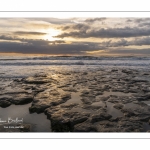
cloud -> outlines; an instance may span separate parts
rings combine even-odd
[[[141,23],[137,26],[142,27],[150,27],[150,22],[144,22],[142,23]]]
[[[16,38],[4,37],[2,36],[4,40],[4,38],[8,40],[9,41],[6,41],[0,42],[0,52],[3,53],[25,53],[34,54],[32,53],[39,54],[82,54],[87,52],[85,51],[91,51],[99,49],[103,49],[105,48],[101,46],[100,47],[98,43],[82,42],[74,42],[69,44],[62,40],[51,41],[45,40],[24,39],[20,39],[21,42],[19,43],[17,43],[10,40],[18,40],[18,38],[14,39]]]
[[[8,36],[4,35],[0,35],[0,39],[3,40],[21,40],[21,39],[15,36],[11,36],[7,35]]]
[[[118,48],[120,49],[113,49],[106,51],[107,53],[112,54],[129,54],[133,55],[137,54],[144,55],[150,55],[150,49],[129,49],[131,48],[126,49],[122,49]]]
[[[79,23],[81,24],[68,25],[59,27],[60,29],[65,31],[66,30],[80,30],[81,32],[81,30],[84,31],[85,31],[91,28],[89,25],[83,24]]]
[[[131,40],[123,39],[125,38],[118,40],[120,41],[115,41],[115,42],[111,40],[105,42],[99,43],[101,46],[110,47],[117,47],[130,46],[134,46],[132,45],[137,46],[150,45],[150,37],[143,37],[141,38],[135,38]]]
[[[92,28],[92,27],[91,23],[99,21],[102,21],[106,19],[107,18],[89,18],[91,19],[86,19],[85,21],[81,23],[76,23],[74,24],[64,25],[57,28],[60,29],[64,31],[69,30],[74,30],[85,31]],[[103,22],[102,22],[103,24],[105,23]]]
[[[150,21],[150,18],[138,18],[133,20],[135,21],[133,22],[138,23]]]
[[[0,52],[3,53],[19,53],[38,54],[60,54],[64,55],[67,54],[84,55],[88,52],[98,51],[102,51],[106,50],[105,53],[114,54],[139,54],[150,54],[150,49],[142,49],[135,48],[137,49],[125,48],[121,46],[148,44],[150,44],[150,38],[141,38],[139,39],[135,39],[131,41],[127,41],[126,39],[122,39],[116,42],[109,40],[105,42],[98,43],[92,42],[73,42],[69,44],[62,40],[51,41],[43,40],[25,39],[21,39],[19,40],[23,42],[22,43],[10,42],[9,41],[0,42]],[[9,37],[10,41],[12,39],[16,40],[13,38],[11,38]],[[16,41],[18,39],[17,37]]]
[[[133,22],[133,20],[131,19],[127,19],[126,22]]]
[[[103,44],[107,43],[106,44],[105,46],[110,47],[114,47],[127,46],[129,45],[129,42],[127,40],[123,39],[120,40],[116,42],[109,41],[104,43],[103,41]]]
[[[61,40],[51,41],[39,39],[29,39],[21,38],[14,36],[10,36],[0,35],[0,40],[4,40],[5,42],[5,43],[9,44],[11,41],[11,43],[16,41],[20,41],[20,43],[28,43],[28,45],[39,45],[39,46],[51,44],[56,44],[65,43],[65,41]],[[1,43],[2,45],[2,42]]]
[[[140,38],[134,38],[134,39],[129,41],[125,39],[122,39],[116,42],[111,42],[113,43],[109,42],[111,43],[107,46],[112,47],[127,46],[133,45],[137,46],[150,45],[150,37],[144,37]]]
[[[21,31],[17,31],[15,32],[14,33],[14,34],[19,35],[46,35],[48,33],[38,32],[31,32]]]
[[[150,43],[150,29],[149,27],[150,23],[150,19],[146,18],[126,18],[119,20],[119,18],[115,19],[111,19],[105,20],[108,18],[87,18],[89,19],[82,18],[76,19],[76,22],[74,21],[75,19],[68,19],[46,18],[25,18],[23,19],[12,19],[0,20],[1,24],[4,20],[4,22],[0,28],[1,35],[0,36],[0,52],[14,53],[45,54],[85,54],[86,52],[103,51],[108,50],[108,53],[118,53],[123,54],[127,53],[144,54],[149,54],[150,49],[143,49],[149,47]],[[59,35],[54,37],[63,38],[68,37],[72,37],[75,39],[69,39],[75,42],[68,42],[62,39],[53,41],[38,39],[33,39],[39,37],[42,38],[42,36],[47,34],[45,30],[37,30],[40,29],[47,29],[49,28],[53,28],[57,29],[58,28],[62,30]],[[11,28],[11,22],[13,22],[13,26]],[[6,24],[6,29],[2,26]],[[107,24],[102,25],[103,21]],[[44,31],[42,32],[33,32],[35,31]],[[34,38],[29,40],[29,37]],[[119,27],[117,26],[119,23]],[[131,48],[135,47],[135,49]],[[28,37],[28,39],[25,38]]]
[[[98,21],[103,21],[107,19],[108,18],[103,17],[105,18],[90,18],[85,20],[85,22],[90,23],[92,23]]]
[[[61,24],[72,23],[72,21],[69,17],[69,19],[65,19],[53,18],[25,18],[30,21],[32,20],[33,21],[42,21],[53,24]]]
[[[25,26],[27,27],[32,28],[36,29],[34,28],[39,29],[47,29],[51,27],[51,25],[50,24],[42,23],[38,23],[34,22],[36,23],[30,23]]]
[[[136,45],[140,46],[145,45],[150,45],[150,37],[144,37],[142,38],[137,38],[129,42],[128,41],[129,45]]]
[[[57,36],[54,37],[62,38],[66,37],[83,38],[88,38],[92,37],[97,38],[119,38],[134,37],[145,36],[149,36],[150,34],[150,28],[134,28],[126,27],[124,28],[110,28],[106,29],[102,28],[98,30],[93,30],[86,32],[88,31],[78,31],[66,33],[63,33]]]

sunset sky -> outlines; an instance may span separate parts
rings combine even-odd
[[[73,17],[71,18],[0,18],[0,53],[5,53],[9,54],[12,53],[35,54],[63,55],[91,55],[95,56],[108,55],[150,55],[150,18],[87,18],[79,18]]]

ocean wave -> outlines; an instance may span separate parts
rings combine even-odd
[[[148,63],[144,62],[143,63],[141,62],[134,63],[128,62],[95,62],[97,63],[91,62],[85,62],[80,61],[76,62],[20,62],[8,63],[10,62],[6,63],[0,63],[0,66],[52,66],[50,65],[59,66],[64,65],[68,66],[75,65],[84,65],[93,66],[91,65],[100,66],[150,66],[150,62],[146,62]]]
[[[108,56],[102,57],[103,56],[98,57],[92,56],[39,56],[37,57],[12,57],[14,58],[10,57],[0,57],[0,62],[3,61],[11,61],[26,60],[150,60],[150,57],[143,57],[127,56],[112,57]]]

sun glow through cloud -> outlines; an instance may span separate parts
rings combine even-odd
[[[47,34],[43,36],[44,41],[45,40],[54,41],[60,39],[58,38],[53,37],[56,36],[60,34],[62,32],[60,30],[56,30],[56,29],[51,28],[46,31],[47,33]]]

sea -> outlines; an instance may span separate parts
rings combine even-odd
[[[146,70],[146,71],[150,70],[150,57],[137,57],[133,56],[117,57],[106,57],[80,56],[32,56],[28,55],[30,56],[0,56],[0,78],[25,78],[23,77],[33,76],[34,74],[43,73],[47,73],[64,70],[65,71],[85,71],[93,71],[100,68],[107,69],[115,69],[120,68],[133,69]]]

